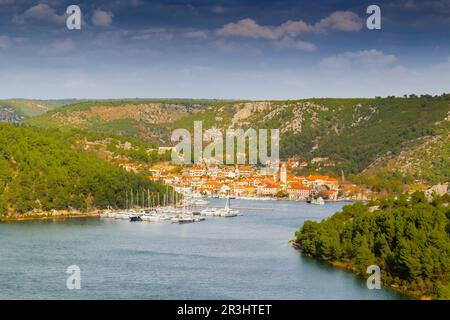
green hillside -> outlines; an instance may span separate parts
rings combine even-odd
[[[71,209],[86,210],[125,206],[125,192],[130,189],[137,190],[149,189],[156,192],[159,187],[148,180],[145,176],[129,173],[122,169],[98,158],[95,153],[85,151],[78,146],[79,137],[71,132],[63,132],[53,129],[15,127],[9,124],[0,124],[0,215],[23,213],[36,209],[46,211],[54,209],[59,210]]]
[[[24,99],[9,99],[7,100],[0,100],[0,108],[11,108],[15,110],[18,114],[24,117],[30,117],[40,115],[49,111],[57,108],[67,104],[73,103],[77,100],[70,99],[62,100],[46,100]]]
[[[282,157],[297,155],[307,160],[317,156],[328,157],[333,165],[318,169],[325,172],[332,172],[339,174],[343,171],[347,174],[360,173],[382,157],[393,157],[408,149],[422,138],[448,134],[450,127],[450,122],[445,120],[449,109],[450,95],[445,94],[440,96],[418,96],[363,99],[314,99],[279,101],[221,101],[199,100],[127,100],[87,101],[66,106],[36,117],[26,120],[28,124],[45,127],[80,128],[91,131],[132,136],[141,140],[162,145],[169,145],[171,131],[177,128],[186,128],[192,130],[194,121],[203,121],[203,128],[278,128],[281,134],[280,153]]]
[[[143,141],[152,143],[165,144],[170,136],[168,131],[167,124],[188,116],[206,106],[216,102],[208,100],[187,100],[179,99],[171,100],[149,99],[144,100],[138,99],[128,100],[100,100],[81,102],[68,105],[40,116],[29,119],[25,122],[31,125],[45,127],[74,128],[103,133],[136,137]]]
[[[449,299],[450,271],[450,211],[448,207],[449,197],[436,198],[432,203],[428,203],[423,193],[415,192],[409,200],[406,196],[385,199],[365,205],[360,202],[350,206],[345,206],[342,211],[321,222],[306,221],[301,229],[296,234],[296,243],[304,253],[318,259],[349,268],[362,277],[368,277],[366,270],[369,265],[378,265],[382,271],[381,280],[384,285],[396,287],[400,290],[416,297],[429,296]]]

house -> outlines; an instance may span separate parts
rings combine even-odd
[[[310,195],[312,189],[301,184],[292,184],[287,188],[287,192],[290,200],[303,200],[307,199]]]
[[[259,186],[258,185],[257,191],[258,195],[263,196],[273,196],[277,194],[279,190],[279,186],[273,183],[267,183]]]
[[[236,171],[237,175],[240,176],[244,177],[248,177],[252,175],[253,171],[252,167],[248,166],[240,166]]]
[[[204,167],[199,165],[195,165],[190,168],[189,168],[188,172],[189,176],[194,177],[200,177],[204,175],[206,173]]]
[[[327,190],[323,192],[323,194],[326,198],[327,199],[331,201],[337,201],[338,199],[338,190]]]
[[[247,188],[243,186],[236,185],[231,187],[231,194],[235,195],[236,196],[246,196],[247,194]]]
[[[339,186],[338,181],[336,178],[328,177],[330,176],[314,175],[309,175],[306,179],[306,185],[317,188],[317,187],[322,186],[326,186],[331,189],[338,189]]]

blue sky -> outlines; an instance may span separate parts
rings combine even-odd
[[[0,0],[0,98],[128,98],[140,97],[274,99],[291,99],[311,97],[362,97],[427,93],[438,94],[450,91],[450,0],[346,1],[333,0],[327,1],[209,1],[205,0],[183,1],[108,0],[102,1],[60,1]],[[65,25],[65,10],[70,3],[79,5],[83,14],[82,29],[69,31]],[[379,5],[382,15],[382,30],[368,30],[366,26],[366,8],[372,4]]]

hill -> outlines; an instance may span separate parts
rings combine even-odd
[[[45,114],[41,116],[30,119],[25,123],[45,127],[75,128],[103,133],[130,136],[138,138],[143,141],[152,143],[167,144],[170,137],[170,133],[168,125],[175,123],[181,119],[185,119],[194,114],[198,113],[205,107],[216,103],[215,101],[205,100],[97,100],[71,104]]]
[[[359,173],[371,166],[376,161],[380,162],[387,155],[392,158],[422,142],[437,135],[448,135],[450,124],[446,119],[450,101],[450,95],[438,96],[420,96],[376,98],[370,99],[312,99],[285,101],[227,101],[193,100],[127,100],[87,101],[66,106],[26,120],[28,124],[45,127],[80,128],[91,131],[131,136],[143,141],[166,145],[170,144],[170,133],[177,128],[185,128],[192,130],[194,121],[203,121],[203,128],[279,128],[281,133],[280,154],[285,158],[294,155],[310,160],[314,157],[329,157],[329,166],[316,168],[321,171],[339,174],[343,171],[347,174]]]
[[[393,154],[389,153],[375,160],[368,168],[363,171],[363,174],[368,176],[375,175],[380,172],[389,171],[396,171],[406,177],[410,177],[413,181],[426,182],[432,184],[437,184],[449,181],[450,175],[450,135],[448,131],[443,131],[435,135],[422,137],[412,141],[397,154]]]
[[[44,211],[73,209],[82,210],[100,209],[108,207],[125,207],[125,192],[130,189],[137,190],[149,189],[154,192],[158,191],[160,187],[148,180],[145,176],[128,172],[99,158],[96,153],[87,151],[80,147],[80,133],[64,132],[54,129],[17,127],[9,124],[0,124],[0,215],[28,213],[33,210],[40,210]]]
[[[388,198],[365,205],[360,202],[350,206],[345,206],[342,211],[325,220],[318,222],[306,221],[303,226],[296,234],[296,245],[300,247],[304,254],[309,255],[315,258],[348,268],[361,277],[368,277],[366,270],[369,265],[378,265],[381,270],[381,280],[385,286],[391,286],[416,297],[429,296],[446,299],[450,298],[450,211],[448,207],[449,198],[447,194],[441,198],[437,197],[430,204],[423,193],[416,192],[408,199],[405,195],[395,198]]]
[[[9,99],[7,100],[0,100],[0,111],[6,109],[12,110],[18,115],[22,118],[26,118],[39,115],[47,112],[54,109],[62,106],[66,104],[74,103],[76,100],[71,99],[61,100],[46,100],[24,99]]]

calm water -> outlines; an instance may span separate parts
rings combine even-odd
[[[403,297],[390,290],[368,290],[364,282],[348,272],[333,268],[303,256],[287,243],[294,238],[294,233],[305,220],[319,220],[330,215],[341,208],[342,204],[329,204],[319,206],[281,201],[241,201],[235,200],[232,206],[270,208],[272,210],[240,210],[246,215],[233,218],[208,218],[204,222],[181,225],[166,223],[131,223],[127,221],[91,218],[59,221],[31,222],[0,224],[0,298],[37,299],[206,299],[398,299]],[[65,269],[70,265],[78,265],[81,269],[81,290],[67,290]],[[212,202],[223,204],[224,200],[216,199]]]

